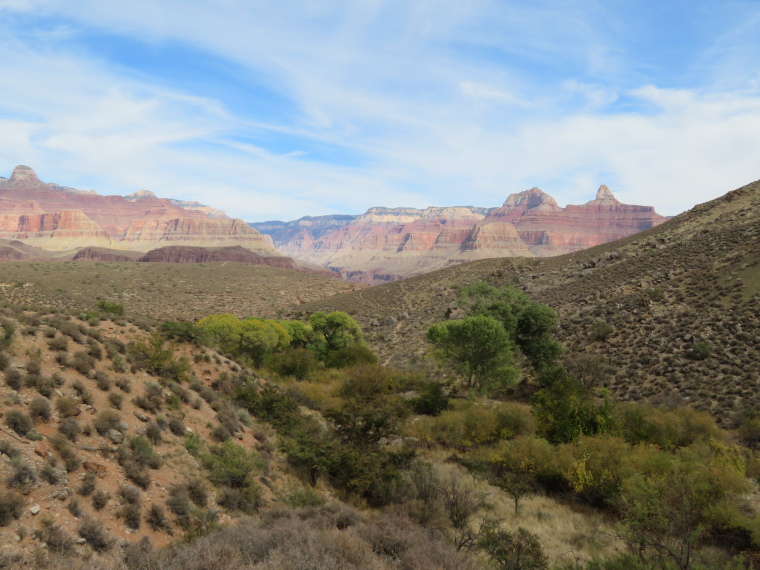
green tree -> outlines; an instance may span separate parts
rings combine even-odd
[[[555,379],[562,376],[557,371],[549,374],[563,350],[562,345],[551,338],[557,326],[557,316],[555,311],[547,306],[532,302],[525,293],[512,287],[497,288],[484,281],[479,281],[468,285],[461,290],[457,303],[467,311],[468,315],[491,317],[500,322],[509,339],[515,343],[531,366],[537,371]]]
[[[427,333],[427,339],[436,345],[435,353],[438,358],[453,365],[464,378],[465,386],[484,390],[498,385],[503,386],[514,383],[520,373],[513,363],[514,345],[501,323],[495,318],[482,315],[435,324],[430,327]]]
[[[311,314],[308,319],[314,334],[313,347],[320,356],[324,356],[329,351],[339,350],[353,343],[363,343],[363,335],[359,324],[352,318],[344,312],[336,311],[326,314],[320,311]]]
[[[222,352],[230,353],[237,352],[239,347],[241,330],[240,320],[233,315],[227,314],[218,314],[216,315],[211,315],[200,320],[196,324],[207,336],[210,343],[221,348]]]
[[[561,344],[553,340],[551,335],[557,327],[557,316],[555,311],[548,306],[537,304],[530,304],[519,314],[516,330],[515,341],[532,366],[539,372],[555,363],[556,359],[562,355],[563,349]]]

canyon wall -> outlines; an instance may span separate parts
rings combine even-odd
[[[652,207],[621,204],[606,186],[600,186],[595,199],[585,204],[560,207],[552,197],[537,188],[510,195],[500,208],[449,207],[420,209],[402,208],[372,208],[360,216],[331,216],[302,218],[291,222],[276,221],[250,224],[260,231],[271,235],[275,246],[285,254],[329,268],[348,279],[365,283],[374,283],[406,277],[481,258],[514,256],[527,257],[558,255],[590,247],[627,236],[662,223],[666,218],[656,213]]]

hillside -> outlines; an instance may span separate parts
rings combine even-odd
[[[426,356],[425,332],[431,323],[456,315],[457,288],[482,278],[499,285],[513,284],[529,293],[533,299],[551,306],[559,313],[561,326],[558,337],[572,352],[601,357],[600,384],[608,386],[618,399],[683,404],[710,411],[727,424],[745,409],[760,407],[757,391],[760,329],[760,182],[754,182],[639,234],[579,252],[543,259],[486,259],[304,305],[301,310],[343,310],[353,315],[367,329],[370,343],[386,361],[409,366]]]
[[[5,262],[0,265],[0,297],[14,303],[70,309],[94,309],[98,301],[103,299],[123,304],[128,312],[149,316],[155,319],[196,320],[214,313],[231,313],[241,317],[254,315],[273,317],[298,305],[338,293],[354,290],[366,286],[339,280],[333,276],[310,270],[303,271],[235,262],[195,263],[178,263],[71,261],[45,261],[41,262]]]

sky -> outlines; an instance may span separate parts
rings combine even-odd
[[[588,202],[602,183],[608,185],[622,202],[655,206],[659,213],[671,216],[760,178],[760,2],[725,0],[531,0],[131,0],[125,3],[96,0],[0,0],[0,176],[8,177],[16,164],[32,166],[43,181],[121,196],[145,188],[162,197],[201,201],[247,221],[288,220],[307,215],[361,213],[370,207],[500,206],[509,194],[538,186],[564,205]]]

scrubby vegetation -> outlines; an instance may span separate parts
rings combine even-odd
[[[749,568],[760,559],[760,521],[755,497],[760,476],[760,414],[747,395],[728,421],[718,413],[735,394],[727,389],[684,400],[663,397],[670,388],[647,371],[671,368],[735,379],[735,367],[754,357],[754,319],[744,313],[733,346],[720,336],[679,330],[678,358],[669,352],[655,362],[653,347],[636,354],[625,345],[641,333],[656,342],[672,305],[686,301],[667,279],[648,281],[638,289],[567,306],[575,284],[560,291],[545,288],[541,260],[466,281],[437,283],[436,310],[397,321],[386,309],[405,297],[389,287],[365,290],[371,319],[346,306],[277,318],[211,313],[197,322],[156,322],[116,309],[122,299],[75,312],[6,304],[0,307],[0,373],[2,396],[0,535],[9,547],[0,559],[3,567],[213,568],[581,568],[594,569]],[[622,259],[620,254],[583,268],[584,279],[603,274]],[[623,370],[641,392],[660,386],[660,399],[621,390]],[[397,347],[407,358],[399,368],[388,365]],[[631,310],[640,321],[635,330],[619,313]],[[459,268],[462,276],[487,262]],[[411,291],[420,281],[411,280],[402,286]]]

